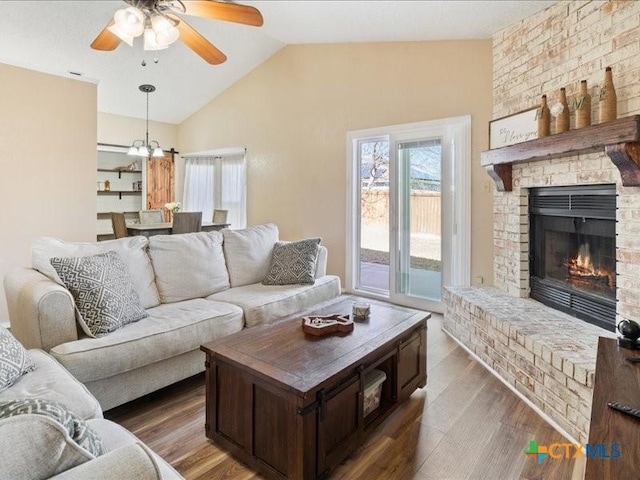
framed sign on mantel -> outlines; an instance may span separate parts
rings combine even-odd
[[[531,140],[538,138],[537,131],[537,107],[530,109],[508,116],[503,117],[489,122],[489,149],[494,149]]]

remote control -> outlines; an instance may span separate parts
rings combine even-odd
[[[628,357],[630,358],[626,358],[626,362],[627,361],[631,363],[640,363],[640,357]]]
[[[620,403],[616,402],[607,402],[609,407],[619,411],[635,417],[640,419],[640,409],[633,408],[625,404]]]

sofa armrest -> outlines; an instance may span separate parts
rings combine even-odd
[[[35,270],[27,268],[18,268],[8,272],[4,279],[4,288],[8,307],[11,330],[14,336],[28,349],[37,348],[47,351],[57,345],[78,339],[76,326],[74,301],[71,295],[66,289]]]
[[[325,276],[326,274],[327,259],[328,251],[326,247],[320,244],[319,248],[316,269],[315,278],[319,278]]]
[[[51,478],[53,480],[109,480],[113,479],[124,480],[155,480],[162,479],[159,469],[152,457],[141,444],[136,443],[120,447],[96,458],[65,471]]]

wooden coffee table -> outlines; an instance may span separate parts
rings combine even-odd
[[[244,462],[270,478],[311,479],[324,477],[362,443],[367,432],[377,425],[417,388],[426,385],[426,332],[429,313],[351,296],[343,296],[271,325],[248,328],[236,334],[205,344],[201,348],[206,354],[206,433],[209,438]],[[372,305],[369,320],[356,323],[353,332],[316,337],[303,333],[301,316],[312,314],[350,313],[355,300],[364,300]],[[379,408],[364,417],[364,377],[374,368],[387,374],[382,388]]]

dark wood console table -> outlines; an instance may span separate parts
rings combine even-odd
[[[619,459],[595,458],[587,458],[584,480],[615,480],[640,478],[640,420],[607,407],[607,402],[615,401],[627,404],[640,409],[640,364],[629,363],[626,359],[632,357],[640,358],[640,351],[618,347],[615,339],[599,337],[589,438],[589,445],[604,444],[607,453],[611,453],[611,445],[618,442],[621,455]]]
[[[317,337],[307,335],[302,331],[301,317],[311,313],[321,315],[350,312],[355,297],[343,296],[318,308],[271,325],[250,328],[202,346],[206,356],[206,435],[219,445],[269,478],[306,480],[325,477],[364,441],[366,433],[377,425],[417,388],[426,385],[426,324],[429,313],[371,300],[371,315],[367,321],[356,323],[353,332]],[[378,408],[368,415],[364,415],[364,377],[375,368],[386,373]]]

